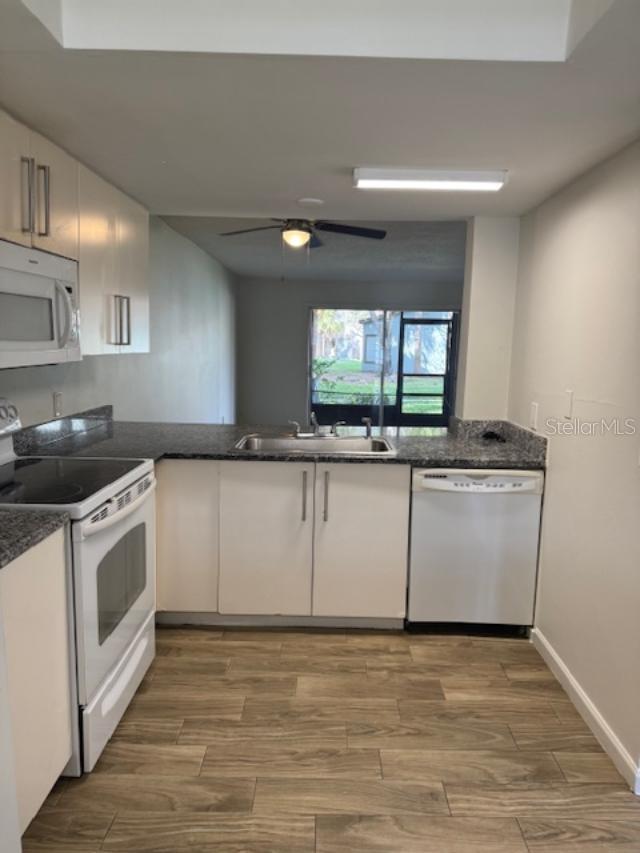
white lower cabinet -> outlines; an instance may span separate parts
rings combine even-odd
[[[210,460],[180,460],[164,459],[156,466],[157,488],[156,512],[157,516],[157,553],[156,557],[157,585],[157,607],[159,611],[184,612],[218,612],[218,586],[219,462]]]
[[[37,812],[69,760],[72,752],[72,701],[65,532],[60,529],[0,570],[0,628],[3,632],[9,714],[20,830],[24,831]]]
[[[410,471],[409,467],[359,464],[333,464],[226,461],[221,463],[220,496],[220,613],[229,614],[290,615],[332,617],[403,618],[405,614],[409,523]]]
[[[406,591],[409,527],[410,468],[403,465],[344,464],[318,464],[316,468],[313,594],[313,616],[324,616],[384,618],[403,618],[406,610]]]
[[[219,604],[221,614],[311,615],[312,554],[313,548],[313,497],[314,463],[245,461],[222,461],[220,471],[220,569]]]

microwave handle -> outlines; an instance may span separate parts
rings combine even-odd
[[[59,281],[55,281],[55,285],[56,291],[61,297],[64,308],[65,316],[64,332],[61,336],[59,346],[61,350],[66,347],[70,339],[74,318],[73,311],[74,311],[71,299],[63,283]]]

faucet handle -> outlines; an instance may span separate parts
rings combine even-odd
[[[300,434],[301,427],[299,422],[294,420],[290,420],[286,423],[294,428],[294,434],[296,437]]]
[[[334,423],[331,427],[331,434],[337,437],[337,429],[339,426],[346,425],[346,421],[341,420]]]
[[[361,421],[364,426],[365,424],[366,430],[366,437],[371,439],[372,427],[372,417],[362,417]]]

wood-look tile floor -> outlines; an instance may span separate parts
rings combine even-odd
[[[81,779],[60,781],[24,836],[24,850],[45,853],[182,853],[466,853],[627,853],[640,851],[640,806],[533,647],[525,640],[409,635],[398,633],[157,629],[158,656],[93,773]]]

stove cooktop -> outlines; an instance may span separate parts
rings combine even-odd
[[[49,505],[58,507],[79,504],[86,500],[142,464],[142,460],[73,458],[61,457],[27,457],[18,459],[0,466],[0,504]]]

